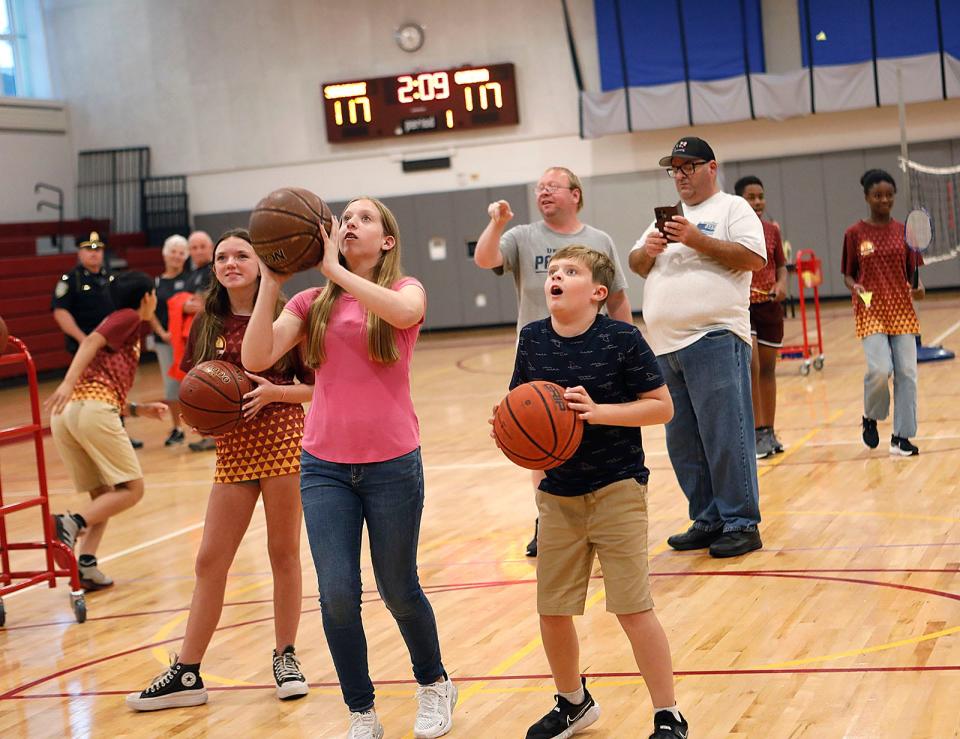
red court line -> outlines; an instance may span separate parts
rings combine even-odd
[[[713,576],[738,577],[769,577],[789,579],[803,579],[869,585],[925,594],[960,601],[960,594],[915,586],[856,578],[830,577],[820,574],[811,574],[807,572],[746,570],[742,571],[699,571],[650,573],[657,577],[690,577]],[[182,635],[158,642],[143,645],[111,654],[57,671],[11,689],[0,695],[0,701],[16,698],[19,694],[33,687],[71,673],[127,655],[180,640]],[[452,584],[445,586],[451,590],[533,583],[533,579],[517,581],[491,581],[487,583],[465,583],[459,586]],[[843,671],[860,671],[874,668],[811,668],[807,670],[783,670],[788,673]],[[267,618],[254,619],[216,628],[217,632],[272,620],[272,615]],[[708,671],[677,672],[678,675],[700,675],[749,673],[749,670],[739,671]],[[898,671],[923,671],[923,666],[904,668]],[[320,609],[310,609],[301,613],[316,612]],[[755,674],[765,674],[763,670],[757,670]],[[771,675],[779,670],[768,670]]]
[[[678,677],[728,677],[741,675],[776,674],[790,675],[805,674],[827,674],[921,672],[941,672],[960,671],[960,665],[920,665],[914,666],[859,667],[843,668],[783,668],[775,669],[753,668],[717,670],[678,670],[673,673]],[[470,676],[451,673],[450,677],[458,683],[551,680],[552,676],[548,673],[520,675]],[[132,691],[114,690],[80,691],[68,693],[41,693],[11,696],[9,700],[29,700],[59,698],[97,697],[125,695]],[[206,688],[210,692],[221,692],[251,690],[275,690],[275,684],[240,686],[213,686]],[[640,672],[590,672],[583,674],[589,679],[612,678],[642,678]],[[375,686],[399,685],[415,685],[414,679],[374,680]],[[339,682],[309,682],[310,688],[338,688]]]

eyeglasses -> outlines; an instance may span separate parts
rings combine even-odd
[[[554,194],[557,190],[567,189],[572,190],[577,188],[550,183],[550,184],[537,185],[534,191],[536,195],[545,194]]]
[[[674,179],[678,173],[682,173],[684,176],[689,177],[695,173],[697,167],[703,165],[708,164],[708,162],[704,160],[698,160],[700,161],[687,162],[677,167],[670,167],[665,170],[667,176]]]

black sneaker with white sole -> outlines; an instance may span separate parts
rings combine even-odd
[[[195,706],[205,704],[209,698],[199,672],[199,665],[186,666],[179,662],[174,654],[169,668],[163,673],[155,678],[147,688],[139,693],[131,693],[126,696],[126,705],[133,710],[142,711],[150,711],[170,708]]]
[[[919,455],[919,449],[906,438],[893,435],[891,439],[889,451],[890,455],[909,457]]]
[[[308,684],[301,670],[299,661],[295,654],[295,649],[293,645],[287,645],[279,655],[275,649],[273,653],[273,671],[277,687],[276,694],[280,700],[293,700],[306,696],[308,692]]]
[[[528,729],[525,739],[566,739],[596,722],[600,714],[600,708],[586,689],[585,679],[581,678],[584,689],[584,701],[578,705],[574,705],[560,695],[556,695],[556,705],[551,711]]]
[[[665,710],[657,711],[654,717],[654,730],[648,739],[687,739],[688,735],[688,726],[687,722],[683,717],[678,721],[670,711]]]

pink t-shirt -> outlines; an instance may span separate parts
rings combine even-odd
[[[407,454],[419,446],[419,427],[410,392],[410,364],[420,328],[419,324],[404,330],[395,329],[400,357],[394,364],[384,365],[369,358],[366,333],[366,311],[361,303],[350,294],[342,293],[334,306],[325,335],[326,361],[317,369],[312,402],[307,415],[302,447],[316,458],[335,463],[354,464],[386,461]],[[283,309],[306,322],[310,306],[323,288],[311,288],[296,294]],[[422,284],[413,277],[404,277],[393,285],[394,291],[412,283],[423,289]]]

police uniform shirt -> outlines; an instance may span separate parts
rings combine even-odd
[[[108,288],[111,278],[104,267],[98,273],[92,273],[79,264],[62,276],[55,286],[51,309],[64,309],[72,315],[80,330],[87,334],[94,330],[114,309]],[[66,336],[66,346],[68,351],[75,352],[79,345],[72,337]]]

